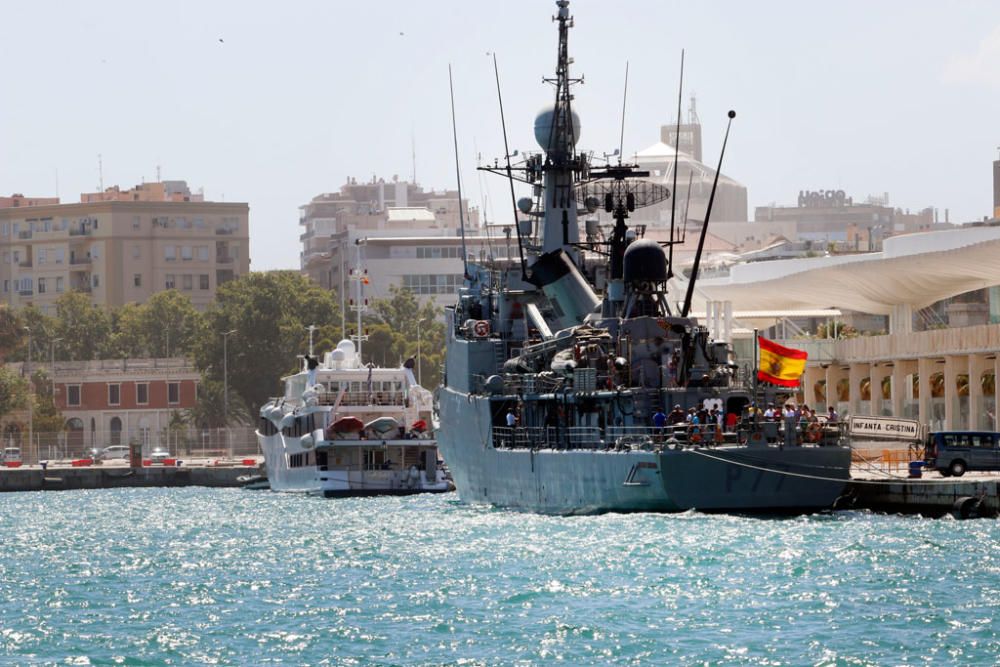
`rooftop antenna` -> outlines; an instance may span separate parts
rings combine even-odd
[[[161,165],[157,163],[156,168],[156,179],[157,183],[158,183],[162,182],[161,173]]]
[[[463,202],[461,190],[461,178],[459,162],[459,155],[457,137],[457,130],[454,101],[452,69],[449,62],[449,84],[455,156],[459,214],[462,245],[463,270],[464,278],[468,280],[470,278],[468,270],[468,257],[467,253],[464,220]]]
[[[416,162],[415,139],[415,132],[411,124],[411,183],[416,184]]]
[[[673,167],[673,185],[671,193],[671,210],[670,241],[668,253],[668,260],[667,279],[672,278],[674,274],[673,269],[673,250],[675,230],[676,199],[677,187],[677,181],[679,162],[679,152],[681,116],[681,109],[683,89],[684,51],[682,48],[681,58],[680,77],[677,110],[677,125],[674,139],[675,145],[675,159]],[[690,197],[690,186],[689,184],[688,197]]]
[[[623,143],[625,124],[625,118],[627,95],[628,84],[629,62],[626,60],[625,80],[624,84],[623,99],[621,119],[620,144],[619,147],[618,160],[619,166],[622,162]]]
[[[701,230],[691,275],[689,281],[681,315],[687,318],[691,305],[695,284],[697,277],[702,253],[718,183],[723,159],[733,118],[736,116],[735,111],[731,110],[727,114],[729,119],[716,171],[703,225]]]
[[[103,192],[104,190],[103,171],[102,156],[99,152],[98,156],[99,180],[99,191]]]
[[[501,89],[498,71],[497,59],[494,52],[493,59],[498,96],[505,149],[506,163],[506,173],[509,181],[511,200],[513,208],[515,229],[517,234],[519,257],[521,268],[522,280],[527,281],[527,276],[526,265],[523,250],[522,233],[518,218],[518,209],[515,194],[510,157],[511,157],[508,143],[502,99]]]

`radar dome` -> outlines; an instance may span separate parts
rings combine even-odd
[[[554,114],[554,108],[549,106],[542,109],[536,116],[534,124],[534,132],[536,141],[541,148],[546,151],[550,151],[550,139],[554,126],[553,118]],[[581,128],[579,116],[575,112],[571,112],[572,120],[574,145],[579,141]],[[551,149],[558,149],[559,147],[552,146]]]
[[[665,282],[667,278],[667,262],[666,257],[660,245],[651,239],[640,239],[630,244],[625,251],[623,259],[623,278],[626,283],[649,282]]]

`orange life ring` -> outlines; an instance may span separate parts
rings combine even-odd
[[[480,337],[485,337],[489,335],[490,328],[489,321],[485,320],[477,320],[473,326],[473,332],[475,336]]]

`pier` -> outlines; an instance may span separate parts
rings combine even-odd
[[[86,489],[199,486],[223,488],[241,486],[240,477],[247,475],[260,474],[261,468],[257,458],[232,460],[209,460],[186,462],[176,466],[150,465],[137,467],[109,464],[86,466],[75,466],[70,463],[49,464],[44,470],[38,465],[13,468],[0,468],[0,492]]]

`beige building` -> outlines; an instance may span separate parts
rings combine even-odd
[[[205,202],[200,194],[191,194],[182,180],[141,185],[126,191],[111,187],[102,193],[82,194],[81,203],[61,204],[48,200],[36,205],[0,207],[0,298],[13,307],[33,304],[50,314],[59,295],[73,289],[89,294],[95,304],[110,307],[146,300],[157,291],[174,288],[189,297],[196,308],[203,309],[213,300],[218,285],[249,272],[248,204]]]

